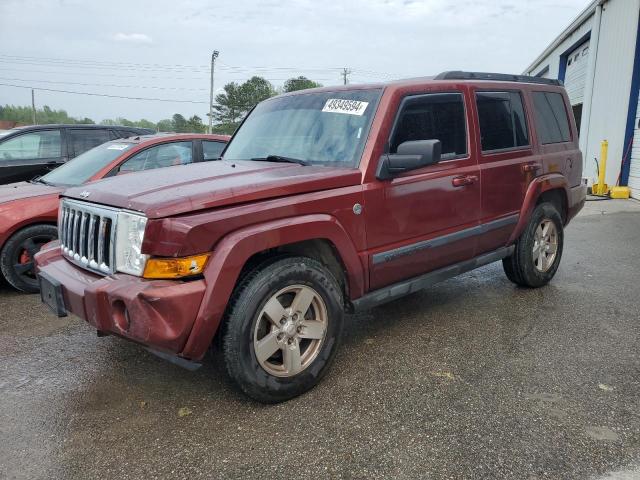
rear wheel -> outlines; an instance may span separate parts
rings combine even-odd
[[[222,341],[224,361],[228,374],[244,393],[259,402],[274,403],[290,399],[307,391],[317,384],[328,370],[335,354],[342,330],[343,318],[341,290],[332,274],[317,261],[303,257],[281,259],[263,265],[248,275],[236,289],[223,326]]]
[[[562,220],[556,208],[551,203],[542,203],[535,208],[530,220],[522,234],[516,243],[514,253],[509,257],[503,259],[503,267],[508,278],[513,282],[519,285],[529,287],[539,287],[548,283],[553,277],[558,269],[563,249],[563,242],[564,236]]]
[[[43,245],[57,238],[57,227],[50,225],[34,225],[23,229],[14,234],[6,243],[0,254],[0,268],[6,281],[15,288],[21,291],[29,293],[37,293],[39,290],[38,282],[35,273],[34,255],[40,250]]]

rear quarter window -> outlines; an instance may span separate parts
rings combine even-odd
[[[542,144],[546,144],[566,142],[571,140],[569,123],[563,97],[560,93],[546,92],[533,92],[534,115],[539,139]]]

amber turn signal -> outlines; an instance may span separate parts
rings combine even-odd
[[[145,278],[162,279],[173,278],[171,279],[180,278],[202,274],[210,254],[206,254],[196,255],[187,257],[175,258],[149,258],[146,264],[143,276]]]

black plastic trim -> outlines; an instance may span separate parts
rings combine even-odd
[[[563,82],[559,80],[531,76],[499,73],[481,72],[453,71],[447,71],[439,74],[434,77],[434,80],[478,80],[501,81],[524,83],[543,84],[557,86],[562,86]]]
[[[372,256],[372,262],[374,265],[390,261],[402,256],[408,255],[424,249],[438,247],[468,238],[472,236],[478,235],[513,224],[517,223],[519,216],[517,213],[509,216],[480,225],[472,227],[445,235],[407,245],[394,249],[378,253]]]
[[[202,363],[192,361],[184,358],[147,347],[146,350],[156,356],[160,358],[183,368],[190,371],[194,371],[199,369],[202,365]]]
[[[445,267],[411,279],[396,283],[369,293],[353,301],[352,304],[355,311],[359,311],[366,310],[378,305],[394,300],[423,289],[442,281],[474,269],[502,259],[511,255],[514,250],[515,246],[510,246],[501,248],[492,252],[481,255],[472,259]]]

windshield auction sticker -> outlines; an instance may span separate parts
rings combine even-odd
[[[322,112],[348,114],[360,116],[364,113],[369,103],[360,101],[343,99],[328,99],[323,107]]]
[[[115,144],[108,146],[107,149],[114,150],[123,150],[127,149],[130,145],[124,144]]]

